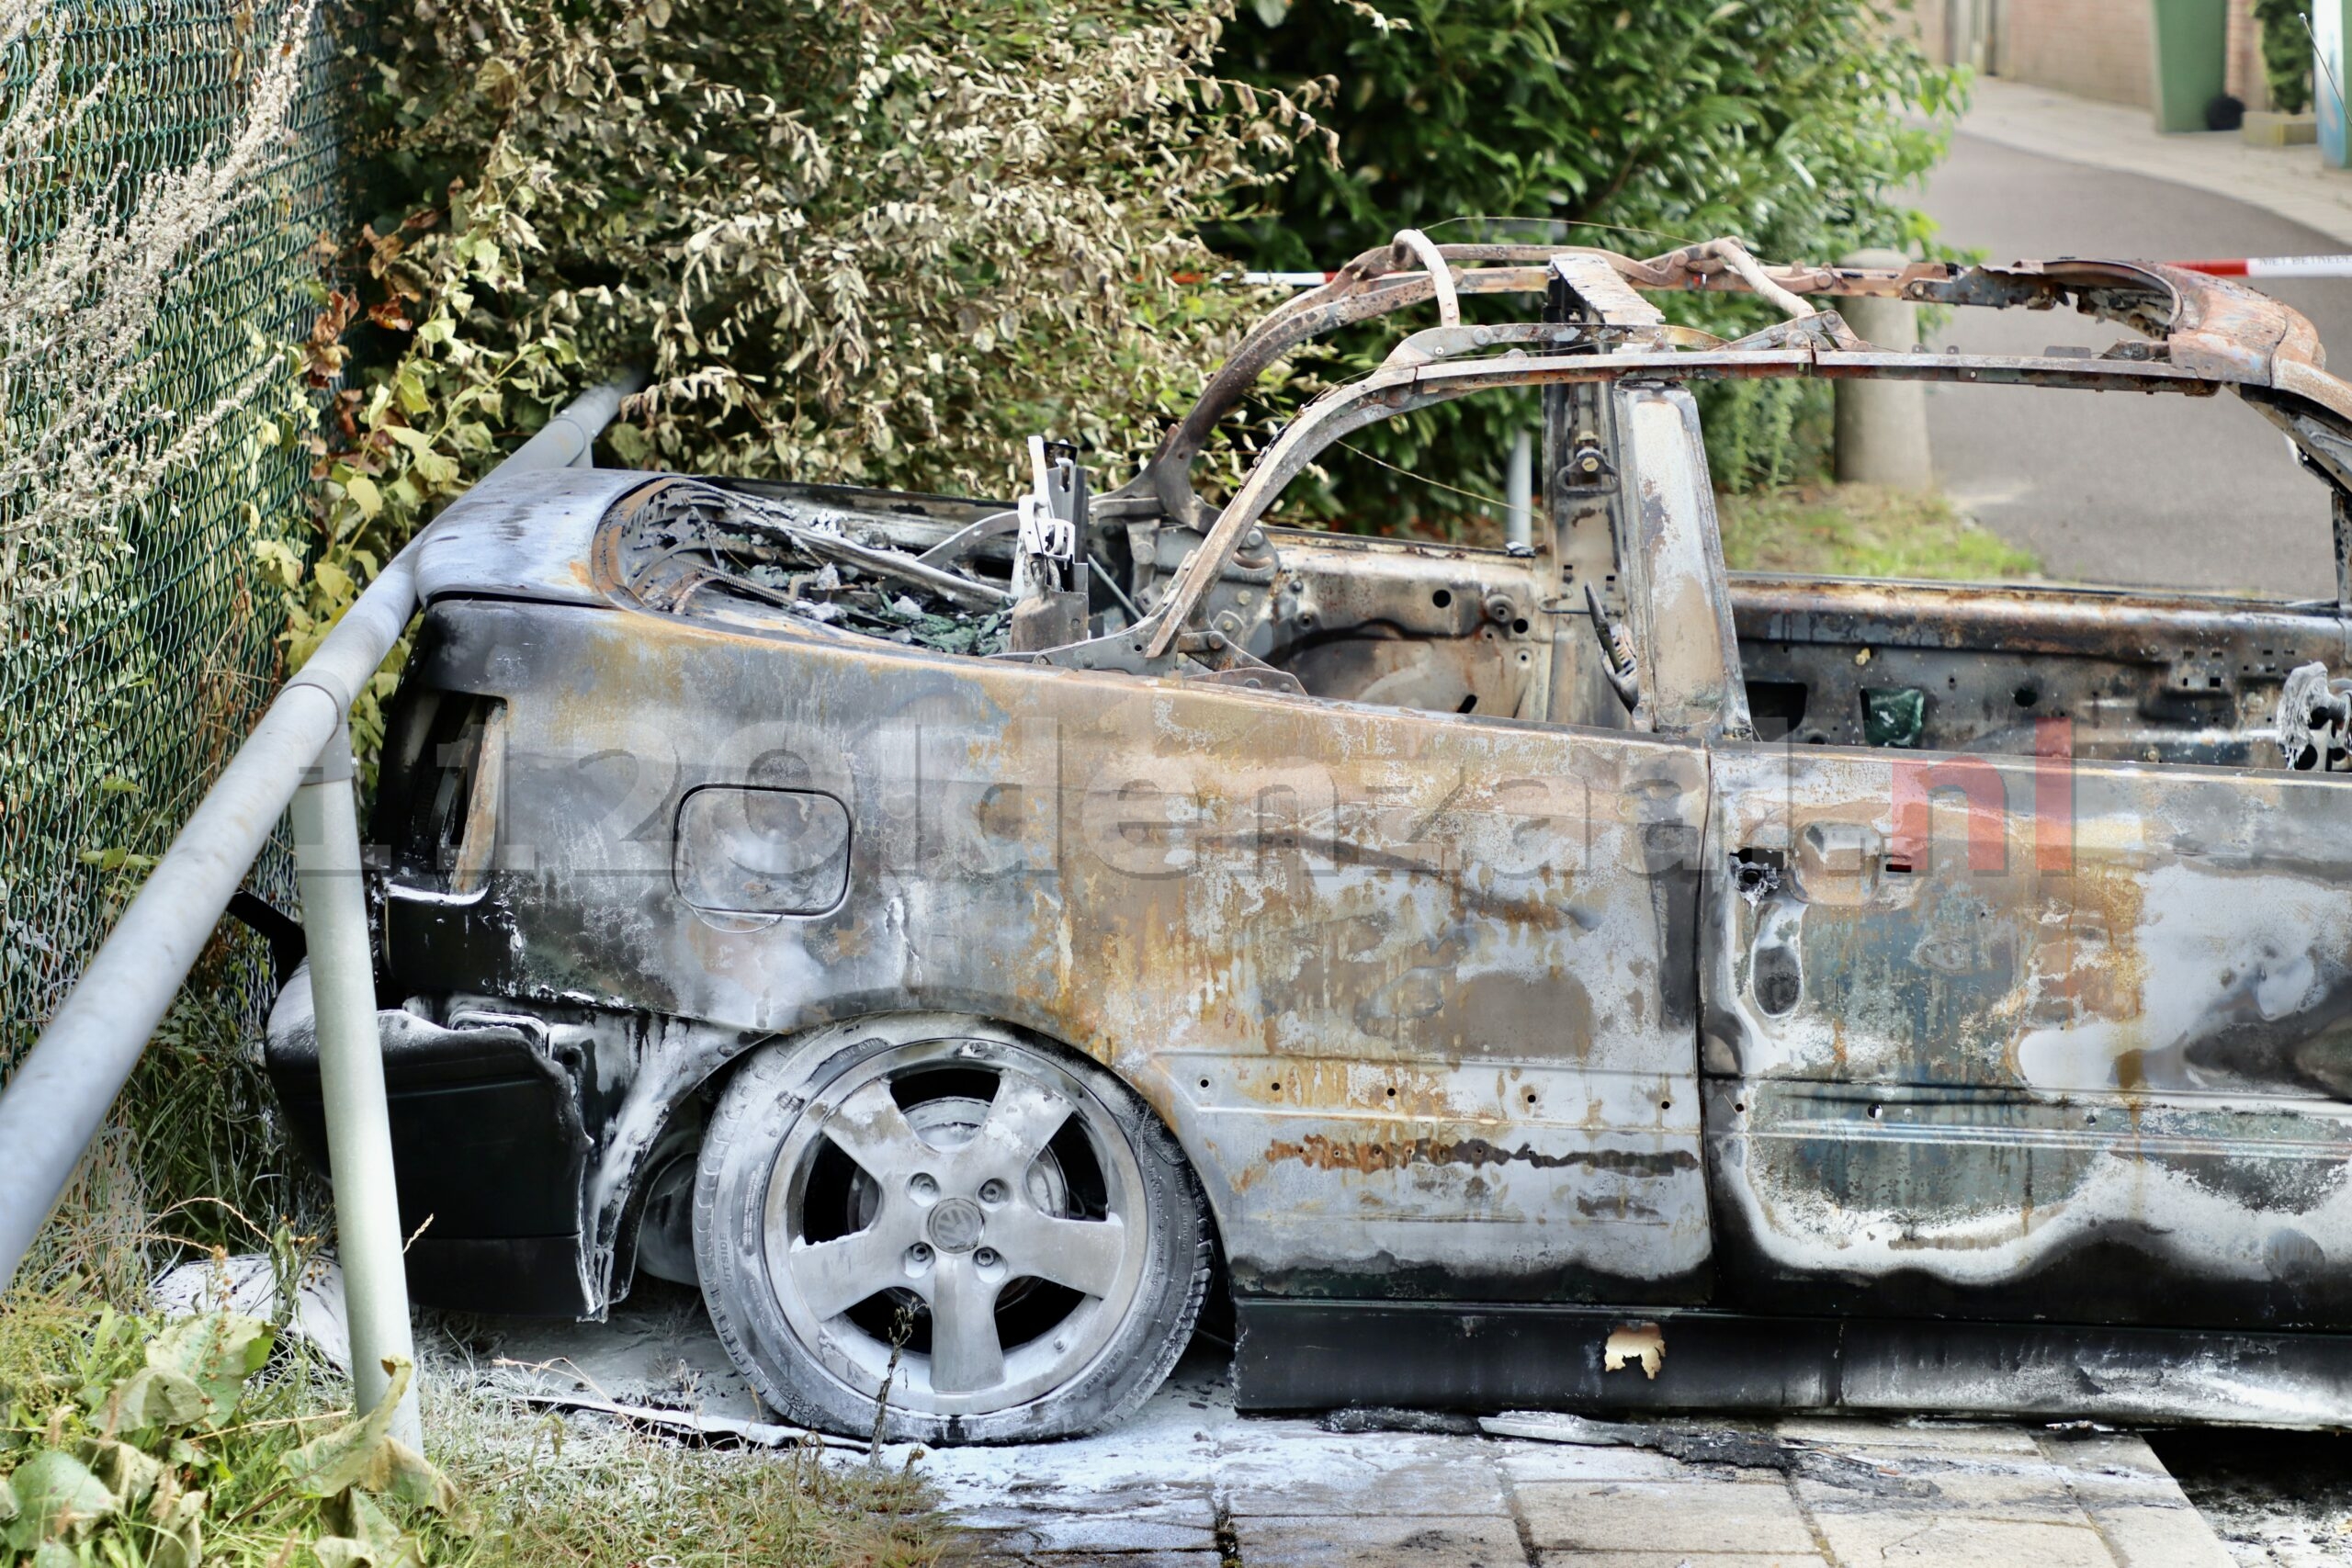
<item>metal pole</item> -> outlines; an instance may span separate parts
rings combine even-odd
[[[340,723],[292,795],[290,813],[309,965],[356,1408],[371,1410],[387,1392],[386,1358],[414,1359],[367,915],[354,784],[355,768],[347,727]],[[390,1434],[422,1451],[417,1385],[413,1380],[391,1420]]]
[[[1507,474],[1507,544],[1515,547],[1531,547],[1532,540],[1532,441],[1531,433],[1523,428],[1515,436],[1510,452]]]
[[[597,436],[616,415],[621,403],[645,384],[643,372],[632,369],[612,381],[584,392],[561,410],[499,467],[502,473],[573,467],[593,467],[593,445]]]

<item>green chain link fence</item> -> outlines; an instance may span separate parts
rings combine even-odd
[[[260,574],[252,545],[258,530],[300,535],[310,478],[307,456],[253,442],[258,412],[223,421],[196,460],[118,519],[129,551],[111,559],[93,590],[45,605],[33,624],[9,624],[0,660],[0,1078],[6,1077],[74,982],[152,857],[160,854],[275,690],[281,671],[277,592]],[[17,256],[52,242],[64,214],[119,178],[111,200],[136,204],[142,182],[219,150],[243,122],[256,73],[286,13],[286,0],[53,0],[33,29],[0,51],[0,115],[27,101],[51,51],[62,51],[62,99],[100,96],[54,149],[46,180],[12,179],[0,196],[0,241]],[[349,101],[351,62],[334,43],[335,17],[323,12],[311,31],[288,130],[260,176],[266,198],[245,209],[170,287],[145,347],[164,407],[210,408],[270,354],[306,336],[319,312],[319,242],[343,233],[341,106]],[[267,997],[266,959],[256,942],[228,941],[196,977],[248,1023]],[[291,863],[282,845],[264,858],[250,886],[290,908]],[[38,386],[12,401],[4,440],[21,440],[42,407]]]

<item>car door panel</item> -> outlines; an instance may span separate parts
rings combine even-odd
[[[1755,746],[1719,749],[1702,948],[1710,1174],[1727,1267],[1746,1304],[1781,1309],[1947,1313],[2086,1323],[2316,1324],[2352,1315],[2352,781],[2316,775],[2072,761],[2057,729],[2049,755],[2010,758]]]

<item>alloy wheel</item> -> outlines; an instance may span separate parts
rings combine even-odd
[[[1145,1185],[1134,1146],[1116,1115],[1046,1052],[1003,1042],[931,1041],[888,1047],[856,1063],[823,1087],[783,1142],[768,1181],[763,1226],[767,1280],[790,1333],[829,1373],[869,1396],[889,1377],[892,1406],[937,1416],[982,1415],[1032,1400],[1081,1377],[1133,1309],[1146,1264]]]

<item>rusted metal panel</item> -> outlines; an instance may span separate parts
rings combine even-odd
[[[1252,1288],[1449,1293],[1469,1283],[1505,1299],[1690,1300],[1703,1291],[1709,1238],[1699,1160],[1690,947],[1706,764],[1698,748],[1629,735],[1598,743],[1544,728],[1131,682],[614,616],[481,605],[428,624],[422,679],[508,702],[507,812],[487,897],[469,906],[392,888],[387,931],[392,968],[409,984],[474,972],[484,988],[553,1004],[644,1010],[759,1034],[879,1010],[944,1007],[996,1016],[1102,1054],[1169,1117],[1207,1180],[1236,1277]],[[673,833],[681,797],[715,784],[818,792],[847,803],[854,826],[850,895],[833,915],[797,920],[684,911],[672,886]],[[780,667],[793,671],[788,714],[773,702]]]
[[[1624,389],[1619,400],[1623,457],[1634,491],[1629,547],[1622,551],[1625,593],[1641,654],[1642,702],[1635,717],[1641,728],[1710,739],[1745,737],[1750,730],[1713,501],[1695,403],[1686,389]]]
[[[1562,606],[1547,593],[1544,562],[1486,549],[1277,529],[1268,531],[1283,565],[1248,648],[1298,677],[1310,695],[1423,711],[1531,719],[1548,716],[1549,634]]]
[[[2352,1305],[2352,779],[2075,761],[2055,734],[2042,758],[1896,755],[1823,748],[1719,748],[1704,943],[1711,1165],[1718,1222],[1739,1251],[1750,1302],[2047,1316],[2062,1321],[2284,1324],[2341,1321]]]
[[[2029,755],[2049,720],[2064,720],[2072,756],[2122,761],[2281,766],[2274,719],[2288,673],[2304,662],[2344,662],[2347,623],[2339,607],[2137,590],[1813,581],[1734,574],[1730,592],[1748,693],[1770,705],[1765,738],[1852,746],[1865,742],[1866,709],[1874,694],[1913,693],[1921,707],[1921,728],[1905,744],[1925,750]]]

